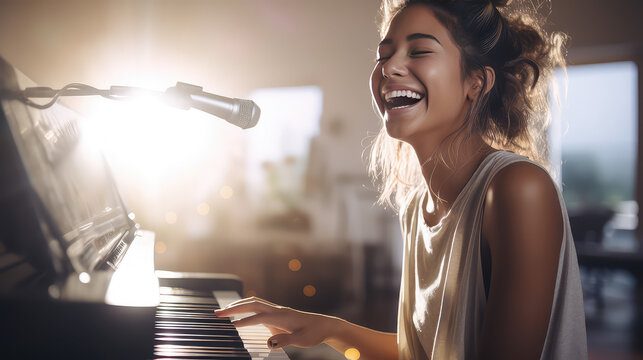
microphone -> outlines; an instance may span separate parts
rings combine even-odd
[[[55,90],[48,87],[33,87],[13,92],[0,89],[0,98],[15,98],[30,106],[40,109],[45,109],[55,104],[60,96],[80,96],[99,95],[110,99],[119,100],[142,96],[160,96],[162,100],[170,105],[186,110],[192,107],[213,115],[243,129],[247,129],[255,126],[260,116],[261,110],[253,101],[241,99],[224,97],[204,92],[201,87],[181,82],[177,82],[176,86],[168,88],[165,92],[161,92],[126,86],[111,86],[109,90],[101,90],[84,84],[76,83],[69,84],[59,90]],[[47,104],[34,103],[30,98],[52,98]]]
[[[184,109],[194,108],[216,116],[226,121],[243,129],[247,129],[255,126],[260,116],[261,110],[253,101],[234,98],[229,98],[209,93],[203,92],[202,87],[181,82],[177,82],[176,86],[168,88],[164,94],[164,100],[174,106]]]

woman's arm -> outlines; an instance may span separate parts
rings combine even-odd
[[[331,336],[324,342],[342,354],[349,348],[356,348],[360,353],[360,359],[387,359],[398,360],[397,337],[396,333],[389,333],[381,332],[366,328],[335,317],[337,320],[336,325],[331,332]]]
[[[479,359],[540,359],[549,323],[556,281],[559,257],[563,235],[563,219],[556,188],[548,174],[533,164],[521,162],[509,165],[496,174],[487,193],[483,223],[483,233],[491,252],[492,275],[479,350]]]
[[[238,327],[260,324],[266,325],[274,335],[268,341],[268,346],[272,348],[279,348],[289,345],[304,347],[310,347],[324,342],[342,354],[351,347],[360,352],[360,359],[398,359],[396,334],[376,331],[360,326],[338,318],[319,314],[300,311],[285,307],[276,305],[259,298],[253,297],[239,300],[220,310],[215,310],[215,315],[224,317],[246,313],[256,313],[245,318],[233,322]]]

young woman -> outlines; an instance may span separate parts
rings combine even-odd
[[[562,34],[547,35],[529,14],[503,9],[507,0],[409,0],[383,2],[382,38],[371,80],[372,97],[385,123],[372,151],[371,171],[382,183],[381,201],[398,206],[404,240],[404,259],[399,305],[397,334],[370,330],[333,317],[290,309],[256,298],[243,299],[216,313],[219,317],[248,312],[257,314],[235,322],[239,326],[262,323],[274,330],[268,346],[277,347],[292,345],[307,347],[324,342],[341,352],[355,347],[364,359],[587,359],[585,325],[578,266],[564,202],[545,165],[546,153],[547,85],[554,66],[563,66],[562,47],[565,39]]]

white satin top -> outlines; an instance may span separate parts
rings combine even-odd
[[[447,215],[436,226],[428,226],[424,220],[421,204],[425,202],[426,190],[415,194],[399,214],[404,240],[404,255],[398,313],[398,346],[400,359],[475,359],[477,347],[482,328],[484,310],[486,301],[480,254],[481,226],[486,189],[495,174],[506,165],[519,161],[527,161],[537,165],[526,157],[506,151],[497,151],[487,156],[481,163],[456,199]],[[556,284],[549,324],[541,359],[587,359],[587,349],[584,310],[578,264],[567,212],[560,190],[556,187],[564,219],[564,236],[560,251]]]

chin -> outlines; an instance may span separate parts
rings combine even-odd
[[[400,141],[407,142],[411,135],[407,129],[396,122],[388,122],[388,120],[385,124],[386,131],[389,136]]]

